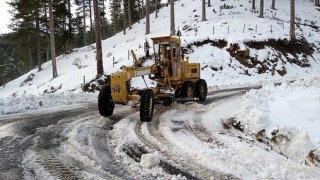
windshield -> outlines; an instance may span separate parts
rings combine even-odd
[[[168,47],[170,51],[170,43],[167,41],[163,41],[159,42],[156,42],[153,44],[154,50],[155,61],[158,65],[161,62],[163,62],[163,58],[162,55],[166,56],[166,55],[170,54],[164,51],[167,50]],[[165,52],[162,52],[163,51]]]

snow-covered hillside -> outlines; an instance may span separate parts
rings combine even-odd
[[[206,104],[194,102],[183,104],[173,103],[170,107],[156,106],[154,120],[149,123],[139,123],[139,113],[126,106],[116,106],[114,116],[106,119],[93,110],[97,102],[97,91],[93,93],[82,92],[81,87],[84,76],[87,82],[96,78],[95,44],[74,50],[73,53],[57,57],[58,78],[52,79],[51,62],[44,63],[42,71],[33,70],[0,88],[0,121],[6,122],[0,125],[0,141],[10,136],[17,138],[18,145],[24,145],[25,137],[19,137],[16,132],[25,129],[33,132],[26,139],[32,141],[32,146],[20,155],[23,161],[18,163],[25,179],[55,179],[70,167],[69,176],[78,175],[84,179],[112,179],[129,177],[135,179],[216,179],[229,177],[247,179],[319,179],[320,175],[320,44],[319,20],[320,13],[309,0],[296,0],[296,23],[297,44],[289,43],[289,1],[276,1],[276,10],[270,10],[271,1],[265,1],[265,18],[258,18],[258,12],[252,12],[249,0],[238,0],[211,1],[212,7],[207,9],[207,21],[201,23],[201,0],[179,0],[175,2],[176,25],[182,33],[183,50],[190,58],[190,62],[201,62],[201,75],[208,83],[210,91],[227,88],[256,85],[264,85],[259,89],[253,89],[243,95],[226,96],[222,98],[209,97]],[[169,7],[165,7],[160,10],[158,19],[151,15],[151,33],[144,36],[145,26],[144,20],[134,25],[124,36],[122,32],[102,42],[104,67],[105,74],[110,74],[120,70],[120,66],[133,64],[131,56],[128,60],[128,51],[133,49],[139,58],[144,56],[143,44],[152,37],[169,35]],[[63,111],[74,112],[66,119],[54,119],[53,124],[36,127],[36,123],[30,120],[36,113],[40,114],[36,122],[46,121],[45,116],[50,113]],[[27,127],[28,122],[24,123],[24,118],[31,122],[32,128]],[[20,117],[22,121],[16,122],[14,117]],[[4,171],[8,176],[15,173]],[[2,146],[11,146],[11,141]],[[0,168],[0,179],[4,176]],[[90,103],[89,107],[80,103]],[[116,61],[113,68],[113,56]],[[151,59],[145,64],[152,64]],[[275,86],[274,82],[282,82]],[[29,112],[31,117],[25,117]],[[53,164],[47,163],[53,159]],[[14,152],[16,147],[12,145]]]

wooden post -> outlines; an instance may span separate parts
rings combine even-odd
[[[272,30],[272,24],[271,27],[271,35],[273,31]]]
[[[113,55],[113,66],[114,68],[115,61],[115,57]]]
[[[83,88],[85,85],[85,76],[83,76]]]
[[[245,31],[246,23],[245,25],[244,23],[243,34]]]
[[[257,24],[255,30],[257,33]]]

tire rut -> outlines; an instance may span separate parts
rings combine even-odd
[[[146,146],[150,148],[154,151],[161,151],[161,154],[168,160],[163,162],[161,167],[169,174],[177,175],[178,174],[186,176],[187,179],[210,179],[213,177],[219,179],[236,179],[234,177],[220,173],[199,165],[194,165],[194,162],[190,161],[184,157],[178,154],[170,152],[170,149],[177,149],[177,147],[172,144],[168,141],[165,138],[161,133],[159,129],[160,117],[167,109],[162,109],[156,112],[152,122],[147,123],[147,127],[148,131],[152,137],[146,137],[145,133],[141,133],[142,131],[142,123],[138,122],[135,129],[136,133],[142,142],[146,144]],[[174,169],[173,172],[170,170]],[[180,151],[183,152],[183,150]]]
[[[117,122],[113,121],[107,121],[105,125],[104,124],[103,129],[102,129],[95,133],[93,140],[93,144],[98,161],[97,162],[101,165],[101,169],[119,178],[124,179],[133,179],[129,177],[131,173],[128,171],[126,169],[118,160],[114,153],[114,148],[111,142],[112,140],[111,134],[110,130],[113,130],[113,125]]]
[[[59,158],[59,154],[62,153],[55,149],[50,149],[46,150],[41,150],[37,152],[42,156],[38,159],[38,163],[42,165],[49,173],[60,179],[65,180],[77,180],[82,178],[77,173],[79,170],[79,168],[75,166],[70,164],[70,161],[66,162],[65,163],[63,159]]]

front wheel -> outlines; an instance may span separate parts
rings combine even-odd
[[[105,116],[111,116],[113,113],[115,105],[113,101],[112,102],[111,89],[110,85],[106,85],[101,88],[98,98],[98,107],[100,115]]]
[[[181,97],[186,97],[191,98],[189,97],[194,97],[194,91],[195,87],[193,82],[191,81],[187,81],[183,83],[181,90]]]
[[[199,101],[205,101],[207,96],[207,84],[205,80],[201,79],[199,79],[196,83],[196,97],[199,98]]]
[[[140,118],[141,122],[150,122],[152,120],[154,108],[154,95],[152,90],[150,89],[149,89],[142,91],[140,94]]]

